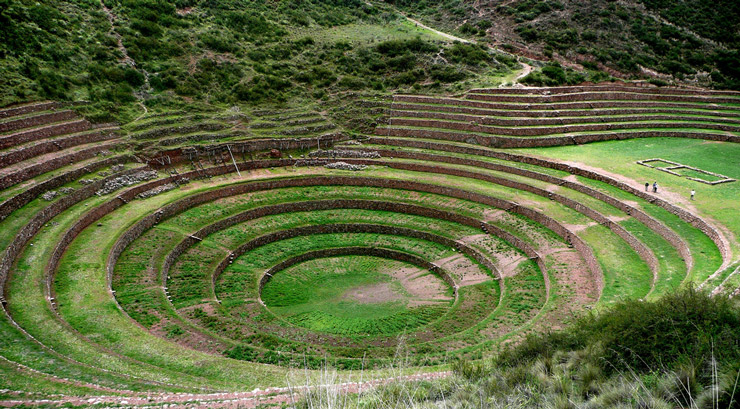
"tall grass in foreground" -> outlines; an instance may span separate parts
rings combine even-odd
[[[654,302],[625,301],[599,314],[590,314],[577,320],[568,330],[532,336],[485,362],[459,360],[452,363],[453,375],[443,379],[419,381],[403,377],[362,390],[335,384],[337,372],[325,368],[320,384],[296,388],[291,406],[307,409],[358,408],[369,409],[422,408],[572,408],[717,409],[740,408],[740,305],[724,296],[714,297],[690,287],[668,295]],[[403,359],[397,359],[397,365],[406,365]]]

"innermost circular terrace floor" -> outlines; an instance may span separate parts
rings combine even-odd
[[[443,315],[452,305],[454,300],[453,291],[441,278],[429,271],[408,263],[372,256],[351,255],[347,256],[319,258],[297,264],[278,272],[267,282],[262,291],[262,300],[271,312],[290,323],[314,331],[350,336],[392,334],[419,327]]]

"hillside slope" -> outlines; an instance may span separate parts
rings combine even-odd
[[[136,102],[145,102],[148,107],[197,102],[209,104],[298,104],[327,98],[337,93],[362,91],[377,92],[428,88],[433,92],[445,91],[449,85],[471,80],[480,85],[493,85],[519,64],[503,54],[497,55],[484,46],[457,44],[433,32],[414,26],[388,5],[358,1],[283,1],[276,3],[260,0],[183,0],[168,2],[158,0],[48,1],[30,6],[19,0],[0,0],[0,76],[1,106],[16,102],[44,98],[91,101],[86,115],[96,120],[130,119],[137,110]]]
[[[704,0],[690,0],[678,2],[658,0],[592,1],[570,0],[529,0],[425,1],[397,0],[392,3],[428,22],[472,37],[476,37],[521,54],[558,61],[563,64],[580,63],[585,69],[599,69],[628,78],[659,78],[663,80],[676,80],[710,87],[740,89],[740,33],[740,3],[728,0],[712,2]]]

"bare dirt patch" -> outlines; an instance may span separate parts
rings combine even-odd
[[[363,304],[368,304],[383,303],[403,300],[405,298],[393,289],[390,283],[379,283],[376,284],[359,287],[352,289],[343,294],[342,299],[354,301]]]
[[[176,10],[176,13],[180,16],[185,16],[191,14],[194,10],[194,8],[192,7],[184,7],[184,8]]]
[[[567,229],[574,233],[579,232],[585,230],[590,227],[592,227],[598,225],[598,223],[596,222],[589,222],[591,223],[583,224],[563,224]],[[620,221],[618,220],[611,220],[614,221]]]
[[[447,287],[443,281],[428,271],[423,269],[412,267],[395,271],[385,272],[399,281],[405,290],[410,296],[409,307],[432,304],[442,302],[451,301],[452,297],[446,294]]]
[[[468,258],[461,254],[457,254],[446,258],[434,261],[436,264],[449,271],[456,277],[457,284],[460,286],[465,286],[472,285],[491,280],[492,278],[482,270],[479,266],[475,264]]]
[[[503,278],[511,277],[516,275],[517,269],[520,263],[528,259],[524,256],[519,254],[512,254],[504,257],[499,260],[499,270]]]

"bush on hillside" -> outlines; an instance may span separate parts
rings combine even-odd
[[[722,296],[712,297],[706,292],[690,287],[662,297],[658,301],[647,302],[631,300],[621,302],[600,313],[593,313],[581,318],[567,331],[529,337],[522,344],[503,353],[498,360],[499,364],[509,365],[553,355],[557,351],[577,350],[598,344],[603,352],[602,358],[607,371],[628,369],[647,372],[664,368],[672,369],[684,365],[702,366],[712,358],[725,363],[740,363],[740,338],[737,333],[740,326],[740,309],[734,301]]]

